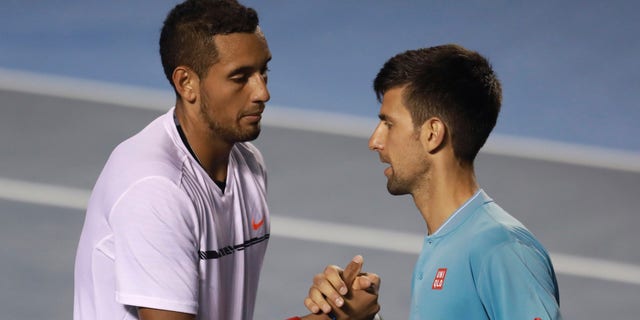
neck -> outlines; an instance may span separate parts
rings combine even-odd
[[[233,143],[229,143],[217,136],[213,135],[208,125],[197,112],[190,112],[178,101],[175,110],[176,117],[183,131],[188,142],[200,164],[212,179],[216,181],[226,181],[227,168]],[[197,110],[197,108],[190,108],[190,110]]]
[[[472,166],[466,167],[460,165],[455,161],[451,161],[449,165],[440,165],[435,163],[431,169],[425,186],[412,193],[415,203],[422,215],[426,223],[429,236],[436,232],[446,221],[457,210],[470,198],[478,191],[478,186]]]

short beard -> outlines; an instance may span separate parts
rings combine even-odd
[[[410,188],[407,181],[398,181],[397,179],[393,179],[393,177],[390,177],[387,182],[387,189],[390,194],[395,196],[400,195],[405,195],[410,193]]]
[[[230,143],[243,142],[255,140],[259,135],[261,131],[260,123],[257,123],[254,130],[249,130],[243,131],[236,127],[225,125],[219,122],[215,119],[212,119],[207,112],[208,106],[203,100],[200,105],[200,113],[202,118],[206,123],[212,134]]]
[[[420,163],[420,167],[414,169],[419,169],[411,174],[405,174],[404,176],[394,171],[389,177],[387,181],[387,190],[392,195],[400,195],[413,194],[419,186],[431,180],[431,163],[425,159]]]

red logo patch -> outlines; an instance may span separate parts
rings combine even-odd
[[[432,290],[440,290],[443,288],[444,282],[446,276],[447,268],[439,268],[437,271],[436,275],[432,284]]]
[[[256,223],[252,217],[251,221],[253,230],[258,230],[264,223],[264,217],[262,217],[262,219],[257,222]]]

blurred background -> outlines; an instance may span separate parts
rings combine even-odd
[[[371,117],[377,116],[377,103],[371,89],[373,79],[384,62],[397,53],[410,49],[447,43],[457,43],[486,55],[491,61],[504,86],[504,106],[496,133],[547,139],[640,152],[639,126],[640,110],[637,106],[640,96],[640,42],[637,34],[640,29],[640,21],[634,16],[640,9],[639,1],[514,1],[492,0],[438,1],[316,1],[250,1],[244,2],[258,11],[273,54],[270,77],[272,104],[296,108],[320,110]],[[168,90],[157,52],[157,41],[164,16],[179,1],[157,0],[73,1],[4,0],[0,4],[0,67]]]
[[[495,132],[478,164],[480,181],[490,194],[534,231],[556,256],[566,319],[637,319],[640,290],[640,240],[634,231],[640,220],[635,202],[640,190],[640,50],[639,1],[406,1],[322,1],[246,0],[258,12],[273,55],[269,79],[272,113],[265,116],[266,129],[257,144],[261,147],[271,172],[271,208],[283,229],[274,230],[258,300],[256,319],[278,319],[303,310],[301,302],[313,274],[329,263],[345,264],[354,253],[365,253],[365,264],[383,276],[382,305],[388,319],[404,319],[408,313],[408,286],[419,243],[402,253],[361,240],[364,236],[330,240],[293,234],[293,230],[308,226],[300,218],[318,222],[315,228],[364,227],[347,231],[390,236],[388,242],[420,239],[423,226],[409,198],[392,198],[384,193],[384,177],[375,155],[367,153],[365,140],[376,120],[379,106],[372,89],[372,81],[385,60],[405,50],[454,42],[479,52],[489,58],[503,85],[503,108]],[[157,43],[164,16],[179,1],[1,0],[0,5],[0,209],[1,271],[8,279],[1,282],[0,308],[13,318],[69,319],[71,311],[73,257],[83,218],[83,203],[112,147],[141,128],[173,103],[171,89],[162,73]],[[310,254],[292,267],[288,255],[293,250]],[[44,252],[37,258],[23,253],[34,250]]]

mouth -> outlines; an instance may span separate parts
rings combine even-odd
[[[245,112],[241,114],[241,118],[247,120],[252,123],[260,121],[262,117],[262,113],[263,113],[265,109],[265,105],[263,104],[256,104],[258,105],[254,105],[249,109]]]
[[[250,113],[242,115],[241,119],[245,119],[248,121],[252,123],[258,122],[261,120],[262,116],[262,112],[261,111],[259,112]]]
[[[381,156],[380,157],[380,161],[384,164],[388,164],[389,166],[384,169],[384,175],[388,177],[392,174],[393,170],[392,166],[389,161],[385,159]]]
[[[384,171],[384,175],[387,177],[391,176],[392,172],[393,174],[393,170],[392,166],[387,166],[389,167],[386,167]]]

